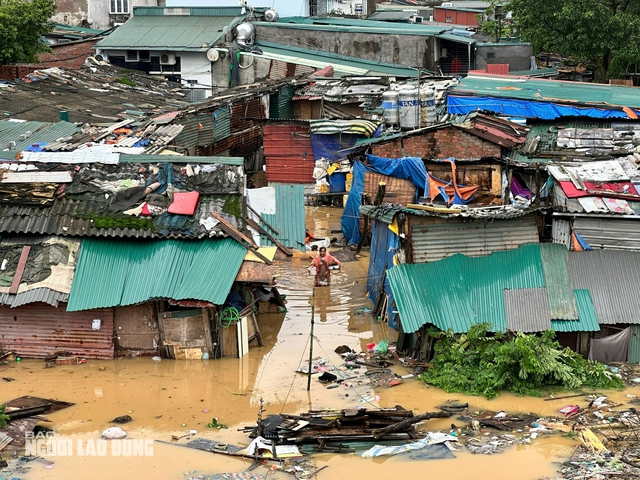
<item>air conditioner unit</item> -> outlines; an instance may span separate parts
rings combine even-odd
[[[160,64],[163,65],[175,65],[176,63],[176,58],[175,54],[169,53],[165,53],[167,54],[161,54],[160,57]]]
[[[417,24],[422,24],[424,19],[422,16],[416,16],[414,22]]]

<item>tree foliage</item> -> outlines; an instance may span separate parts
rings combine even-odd
[[[521,38],[526,41],[531,41],[538,51],[555,52],[597,64],[599,81],[606,81],[611,61],[616,57],[628,59],[640,59],[640,2],[636,0],[514,0],[508,3]]]
[[[16,63],[26,63],[39,61],[36,54],[51,51],[41,36],[54,29],[50,19],[55,12],[55,0],[0,0],[0,65]]]
[[[567,348],[562,348],[555,338],[555,333],[550,330],[539,336],[532,334],[503,334],[489,335],[489,324],[476,324],[465,334],[455,335],[451,332],[441,334],[435,345],[436,355],[431,367],[418,377],[422,380],[450,392],[457,392],[494,398],[501,389],[524,395],[541,396],[540,389],[546,386],[556,386],[566,389],[574,390],[586,387],[599,388],[624,388],[623,381],[607,370],[605,366],[597,362],[587,361],[583,357]]]
[[[5,414],[5,410],[6,406],[5,404],[0,404],[0,428],[5,427],[7,424],[9,420],[9,416]]]
[[[488,6],[483,13],[475,16],[479,23],[480,31],[490,36],[493,42],[498,43],[504,35],[510,35],[512,32],[511,24],[506,19],[505,13],[502,8],[502,3],[497,0],[491,0]]]

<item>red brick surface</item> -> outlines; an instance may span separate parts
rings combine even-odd
[[[94,54],[93,47],[98,39],[89,40],[52,46],[53,53],[48,53],[39,55],[41,63],[27,64],[17,64],[0,66],[0,79],[12,81],[18,78],[22,78],[35,70],[54,67],[58,67],[70,69],[79,69],[85,62],[86,58]]]
[[[414,156],[429,159],[439,159],[453,157],[457,159],[466,159],[486,157],[501,157],[501,147],[454,127],[448,127],[431,132],[401,139],[381,145],[372,146],[372,153],[377,156],[392,158],[398,158],[406,156]]]

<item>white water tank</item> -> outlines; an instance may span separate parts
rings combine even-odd
[[[398,103],[399,99],[399,95],[397,91],[390,90],[383,92],[382,97],[383,118],[387,127],[395,126],[399,126],[399,107]]]
[[[421,88],[421,123],[423,127],[431,125],[437,123],[437,115],[435,101],[435,91],[431,88],[425,87],[427,88]]]
[[[415,129],[420,127],[421,122],[419,90],[412,87],[412,89],[403,90],[399,91],[399,121],[401,129]]]

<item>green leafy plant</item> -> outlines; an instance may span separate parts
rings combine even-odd
[[[120,77],[122,78],[116,78],[116,82],[133,87],[136,86],[136,83],[132,80],[130,78],[124,77]]]
[[[434,347],[436,354],[431,367],[419,376],[422,381],[450,392],[457,392],[494,398],[503,390],[523,395],[542,396],[541,387],[556,386],[564,389],[575,390],[586,387],[607,389],[624,387],[622,380],[614,375],[602,364],[586,360],[575,352],[561,346],[555,339],[555,333],[549,330],[539,335],[519,333],[515,334],[499,333],[494,335],[489,332],[490,324],[476,324],[465,334],[444,333],[437,340]]]
[[[217,417],[214,417],[211,422],[207,424],[208,429],[209,428],[222,429],[227,429],[228,427],[223,423],[219,422]]]
[[[9,416],[5,414],[6,405],[4,404],[0,404],[0,428],[6,426],[10,418]]]

